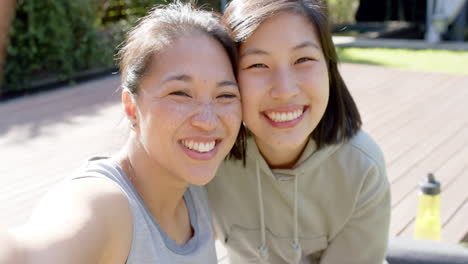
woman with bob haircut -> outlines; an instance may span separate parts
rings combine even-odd
[[[361,118],[355,103],[338,70],[336,53],[329,30],[326,9],[319,0],[233,0],[226,9],[223,18],[232,29],[239,53],[239,62],[237,73],[242,99],[244,122],[249,131],[245,161],[228,161],[222,164],[214,180],[208,184],[208,195],[215,217],[215,224],[218,237],[226,246],[231,263],[271,263],[374,264],[384,262],[388,237],[390,213],[390,190],[383,156],[379,147],[361,128]]]
[[[168,263],[217,263],[212,222],[204,185],[213,178],[218,167],[235,144],[242,118],[240,96],[234,73],[237,57],[236,48],[229,33],[216,16],[209,12],[197,10],[189,5],[177,2],[166,6],[153,9],[131,30],[120,52],[120,68],[122,75],[122,106],[131,128],[127,141],[119,153],[111,157],[94,157],[83,166],[78,174],[68,179],[51,193],[39,204],[27,225],[18,229],[5,239],[10,241],[0,246],[0,263],[65,263],[70,264],[113,263],[139,264]],[[238,141],[230,155],[235,158],[242,158],[242,142]]]

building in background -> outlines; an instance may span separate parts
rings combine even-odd
[[[395,22],[387,30],[383,30],[379,37],[393,37],[406,38],[425,39],[430,42],[437,42],[445,40],[450,41],[468,41],[468,0],[385,0],[381,1],[369,0],[360,0],[359,7],[355,16],[357,24],[366,25],[381,23],[382,27]],[[330,3],[334,0],[328,0]]]

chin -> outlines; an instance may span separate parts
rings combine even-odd
[[[212,169],[214,168],[195,168],[197,169],[192,169],[188,171],[185,178],[188,184],[196,185],[201,186],[208,184],[215,176],[217,169],[218,168]]]
[[[286,149],[290,148],[294,148],[300,146],[306,141],[310,138],[310,134],[304,133],[292,133],[288,132],[283,134],[276,134],[275,137],[271,137],[269,141],[267,142],[270,142],[278,146],[285,147]]]
[[[188,184],[200,186],[203,186],[209,183],[214,177],[214,174],[213,177],[195,177],[197,178],[192,177],[188,182]]]

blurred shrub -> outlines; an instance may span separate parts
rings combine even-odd
[[[19,0],[16,11],[16,16],[10,31],[10,37],[5,66],[3,87],[0,88],[0,96],[12,92],[27,92],[37,80],[43,80],[51,77],[60,80],[69,80],[75,73],[85,70],[113,66],[116,48],[123,39],[127,30],[152,7],[157,4],[164,4],[171,1],[157,0],[81,0],[77,1],[61,0]],[[219,0],[199,0],[199,4],[205,4],[208,9],[219,6]]]
[[[351,23],[355,22],[355,14],[359,5],[359,0],[326,0],[328,6],[329,12],[330,21],[332,24],[336,24]]]
[[[167,3],[163,0],[97,0],[98,10],[97,19],[99,24],[106,25],[125,22],[127,24],[132,24],[139,18],[146,14],[149,9],[155,5]]]
[[[10,33],[10,41],[7,51],[7,57],[4,74],[4,84],[1,93],[17,90],[26,90],[34,79],[47,78],[52,74],[60,79],[66,79],[74,71],[86,69],[101,65],[109,65],[109,58],[111,62],[113,52],[101,44],[98,37],[98,31],[95,25],[97,7],[94,0],[69,1],[65,0],[23,0],[18,3],[16,11],[16,17],[12,25]]]

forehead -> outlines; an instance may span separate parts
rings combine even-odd
[[[291,12],[281,12],[267,19],[261,23],[249,38],[240,45],[240,51],[244,50],[253,46],[257,48],[262,48],[262,46],[282,46],[287,45],[294,46],[305,41],[311,41],[320,47],[320,40],[318,36],[317,31],[313,22],[303,15]]]
[[[227,56],[226,52],[220,43],[212,37],[204,33],[194,31],[188,34],[183,35],[179,37],[173,41],[168,45],[158,52],[153,58],[157,64],[160,60],[161,62],[160,64],[166,64],[170,62],[174,62],[178,61],[177,58],[184,59],[196,59],[194,58],[217,59],[210,56],[215,55],[219,57],[225,55]]]
[[[188,35],[183,36],[179,38],[152,57],[152,67],[149,67],[153,74],[163,74],[174,71],[183,72],[187,74],[198,72],[200,73],[204,70],[207,72],[215,70],[220,71],[230,71],[232,67],[227,53],[220,42],[204,33],[195,32]]]

